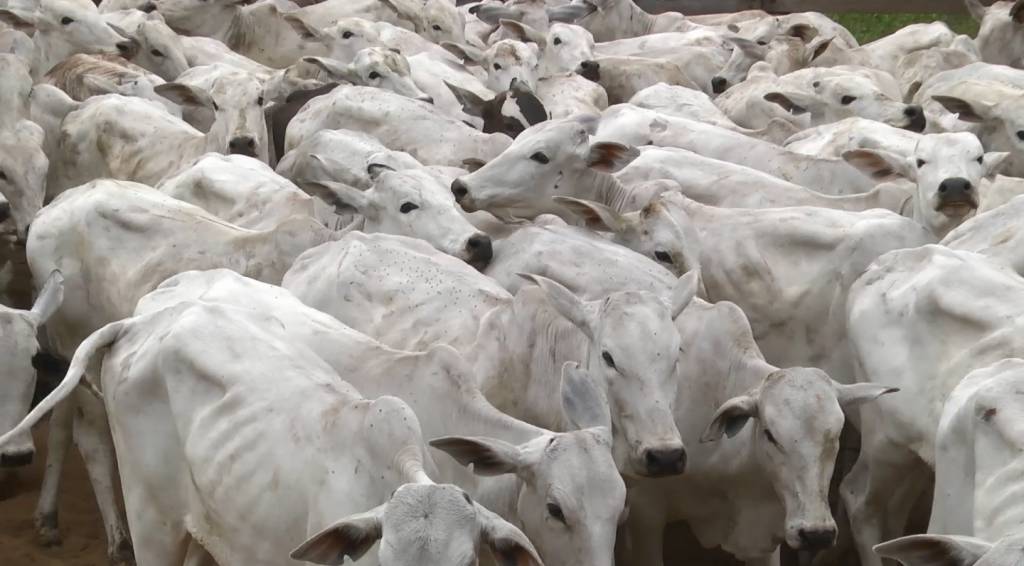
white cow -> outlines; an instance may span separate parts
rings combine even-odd
[[[259,146],[255,137],[234,133],[253,131],[247,127],[249,111],[256,108],[261,123],[263,118],[256,105],[259,101],[255,98],[222,106],[204,89],[177,83],[168,83],[157,87],[156,92],[178,104],[214,110],[215,120],[208,133],[203,133],[148,101],[116,95],[94,97],[78,105],[59,122],[59,145],[51,164],[49,193],[54,194],[96,178],[107,177],[155,185],[165,178],[178,172],[202,155],[211,151],[252,155],[266,154],[266,145]],[[256,96],[261,89],[257,79],[250,79],[249,88],[245,84],[232,86]]]
[[[606,92],[610,104],[617,104],[627,102],[640,91],[654,85],[663,84],[674,86],[681,86],[699,91],[697,84],[687,76],[681,67],[670,60],[625,56],[605,56],[583,61],[577,70],[580,75],[600,85]]]
[[[786,150],[770,143],[754,139],[732,131],[691,120],[660,114],[654,111],[625,104],[610,107],[603,114],[595,135],[597,139],[635,145],[654,145],[687,149],[704,156],[753,168],[802,186],[814,188],[826,194],[845,195],[868,192],[876,185],[848,164],[839,160],[810,157]]]
[[[686,233],[695,236],[683,242],[688,257],[697,257],[708,299],[714,301],[729,300],[740,306],[749,319],[756,339],[768,361],[781,367],[819,367],[841,382],[852,381],[852,366],[846,344],[845,306],[848,289],[873,260],[890,250],[923,245],[936,239],[923,228],[911,220],[886,211],[851,212],[812,207],[765,209],[742,209],[710,207],[695,202],[678,193],[664,193],[651,205],[666,207],[675,221]]]
[[[397,170],[372,161],[368,167],[372,188],[365,189],[328,181],[305,181],[300,184],[311,192],[320,196],[337,209],[352,208],[363,217],[362,230],[366,232],[392,234],[422,239],[440,251],[462,260],[479,269],[486,268],[492,257],[492,243],[490,237],[476,229],[462,214],[444,177],[425,168]]]
[[[161,78],[117,56],[103,56],[76,54],[57,64],[39,82],[55,86],[77,101],[83,101],[90,97],[106,94],[116,94],[148,100],[161,105],[173,116],[181,118],[181,108],[155,92],[156,87],[166,82]]]
[[[1001,169],[1008,155],[1004,152],[985,152],[981,143],[972,133],[932,134],[921,136],[910,156],[895,154],[884,150],[858,149],[847,151],[842,155],[845,160],[880,182],[905,179],[916,183],[912,218],[927,228],[940,239],[975,213],[980,205],[979,193],[983,180],[992,180]]]
[[[189,299],[227,305],[269,315],[285,324],[289,339],[308,347],[365,395],[395,395],[407,401],[417,414],[426,438],[448,437],[432,444],[456,458],[438,458],[436,479],[462,486],[476,501],[522,527],[547,563],[611,566],[616,524],[625,518],[623,483],[611,457],[608,408],[587,377],[574,363],[562,370],[561,403],[573,431],[558,434],[509,417],[486,402],[477,387],[471,370],[452,350],[444,346],[417,353],[392,350],[315,309],[305,305],[285,290],[249,279],[224,269],[176,275],[141,300],[137,312],[151,312]],[[459,464],[474,463],[475,475]],[[566,528],[552,528],[552,523],[564,524]]]
[[[602,42],[625,38],[630,38],[665,32],[699,29],[705,27],[676,12],[670,12],[654,15],[646,13],[631,0],[577,0],[566,6],[549,10],[548,15],[554,21],[573,22],[586,28],[592,33],[597,41]],[[720,17],[716,18],[713,25],[719,23],[735,23],[767,16],[765,12],[758,10],[752,10],[728,15],[724,20]]]
[[[678,183],[679,191],[691,199],[706,205],[731,208],[776,208],[794,206],[813,206],[840,210],[859,211],[881,208],[901,213],[912,194],[901,187],[893,184],[883,184],[863,194],[836,196],[824,194],[786,181],[757,170],[705,157],[683,149],[648,146],[641,149],[640,156],[614,175],[620,182],[634,190],[639,183],[661,179],[670,179]]]
[[[389,90],[397,94],[429,103],[433,103],[433,98],[421,90],[412,78],[409,62],[403,55],[384,48],[376,47],[363,49],[357,52],[349,64],[341,64],[335,60],[316,57],[304,57],[303,62],[314,64],[328,74],[328,78],[337,81]]]
[[[1005,204],[971,218],[947,234],[940,243],[952,249],[978,253],[1008,265],[1017,272],[1024,275],[1024,258],[1020,253],[1020,239],[1022,235],[1017,221],[1024,208],[1024,198],[1015,197]]]
[[[726,301],[712,305],[696,299],[675,322],[681,337],[674,417],[689,450],[687,471],[679,476],[655,480],[638,479],[632,482],[629,497],[631,512],[625,527],[632,545],[620,558],[623,565],[662,566],[665,525],[685,519],[703,547],[720,547],[749,564],[768,564],[782,541],[794,549],[819,550],[833,544],[837,529],[828,507],[828,491],[846,410],[894,390],[885,386],[839,384],[817,369],[799,368],[780,369],[766,362],[752,337],[750,327],[739,307]]]
[[[425,103],[374,88],[357,86],[340,86],[327,94],[313,99],[297,113],[288,128],[285,141],[285,150],[289,151],[320,130],[345,128],[370,134],[390,149],[407,152],[424,164],[460,166],[465,159],[473,158],[488,161],[494,158],[512,142],[505,134],[483,134],[466,125],[442,115]]]
[[[91,336],[75,356],[65,380],[42,407],[51,409],[83,378],[87,366],[100,350],[107,349],[99,382],[118,457],[118,465],[137,561],[148,564],[180,562],[269,565],[309,563],[334,564],[360,559],[381,539],[378,555],[359,562],[387,566],[474,561],[481,543],[491,548],[500,560],[532,566],[543,566],[532,545],[520,530],[477,504],[456,486],[434,484],[428,474],[433,469],[415,412],[394,396],[366,400],[310,349],[295,342],[273,316],[253,310],[187,300],[169,308],[110,324]]]
[[[300,184],[309,181],[335,181],[364,191],[374,185],[369,172],[369,164],[374,163],[396,169],[420,168],[424,166],[408,153],[390,150],[374,137],[361,132],[343,129],[335,130],[325,129],[317,132],[282,157],[276,169],[277,173]]]
[[[46,194],[49,162],[44,152],[44,131],[34,123],[27,120],[22,120],[10,129],[0,128],[0,194],[6,200],[5,213],[0,213],[0,223],[7,219],[8,215],[13,222],[16,237],[23,241],[26,236],[29,226],[37,212],[42,208]]]
[[[252,230],[269,230],[293,216],[304,216],[317,217],[315,199],[286,179],[278,175],[263,162],[247,156],[210,153],[202,156],[193,164],[175,175],[166,179],[154,188],[159,191],[178,200],[197,206],[232,225]]]
[[[33,358],[38,352],[37,333],[62,303],[63,296],[63,276],[58,272],[54,272],[47,278],[31,311],[19,310],[0,305],[0,329],[2,333],[0,340],[0,355],[5,367],[5,376],[0,386],[0,431],[7,433],[28,413],[36,384],[36,372]],[[25,466],[31,463],[35,452],[31,434],[16,434],[0,448],[0,469]]]
[[[93,4],[69,0],[39,0],[33,12],[17,12],[0,8],[0,21],[20,30],[35,31],[33,36],[35,58],[32,64],[32,77],[39,78],[55,64],[76,53],[112,53],[130,57],[137,48],[137,44],[115,30],[106,22]]]
[[[7,130],[18,126],[19,122],[30,118],[29,101],[33,83],[27,62],[16,55],[5,53],[0,53],[0,74],[4,75],[4,79],[0,84],[0,130]]]
[[[184,119],[201,132],[212,131],[219,115],[226,114],[234,116],[234,125],[228,132],[227,153],[245,155],[257,158],[265,162],[269,162],[269,149],[268,130],[263,109],[265,102],[263,82],[256,76],[228,65],[214,64],[200,67],[193,67],[178,77],[175,84],[186,85],[196,91],[207,93],[213,100],[215,104],[185,104],[183,110]]]
[[[450,0],[329,0],[310,5],[300,11],[302,16],[312,22],[327,23],[345,17],[357,17],[372,21],[384,21],[407,28],[431,42],[439,44],[445,41],[461,42],[465,41],[464,31],[465,23],[463,16]]]
[[[186,57],[181,37],[168,26],[157,12],[145,12],[135,9],[110,12],[104,12],[103,16],[106,21],[125,31],[138,45],[132,58],[134,63],[156,74],[167,81],[173,81],[190,66]]]
[[[714,94],[721,94],[732,86],[742,83],[746,79],[753,64],[763,61],[767,63],[775,75],[782,76],[806,67],[830,45],[831,38],[816,42],[812,45],[810,41],[813,37],[805,38],[780,35],[772,39],[755,41],[739,37],[727,38],[733,45],[733,53],[726,65],[712,78],[711,86]]]
[[[936,461],[936,432],[947,396],[970,372],[1021,355],[1019,328],[1021,298],[1024,294],[1024,280],[1008,267],[977,254],[931,245],[889,253],[879,258],[851,288],[848,301],[849,337],[859,371],[856,379],[863,383],[885,383],[900,387],[904,393],[860,409],[861,454],[841,488],[862,564],[880,566],[881,561],[870,553],[873,545],[902,534],[910,509],[924,488]]]
[[[454,61],[453,57],[441,46],[411,31],[384,21],[374,21],[354,17],[330,18],[330,24],[322,28],[306,21],[299,13],[286,14],[285,19],[304,40],[320,45],[326,51],[328,56],[343,62],[350,62],[358,51],[372,47],[379,47],[391,50],[396,50],[406,58],[421,54],[428,54],[441,57],[446,60]]]
[[[130,316],[138,299],[171,275],[190,269],[225,267],[276,284],[300,252],[329,240],[331,233],[308,216],[293,217],[269,230],[256,232],[235,227],[194,206],[173,199],[149,187],[122,181],[100,180],[63,194],[35,218],[26,247],[29,264],[37,281],[57,268],[65,275],[65,301],[46,329],[55,354],[69,360],[79,344],[92,332],[110,322]],[[47,475],[35,517],[43,541],[57,541],[56,509],[59,480],[74,418],[75,440],[90,472],[107,533],[110,558],[116,562],[131,554],[123,521],[118,515],[113,488],[112,454],[104,416],[96,400],[85,394],[59,407],[51,422]]]
[[[1007,65],[1020,68],[1024,65],[1024,48],[1021,44],[1022,32],[1021,26],[1024,21],[1024,4],[1019,0],[1015,1],[1001,0],[986,8],[979,0],[964,0],[972,17],[981,24],[977,41],[983,60],[989,63]]]
[[[950,392],[942,412],[935,438],[935,494],[928,532],[938,534],[967,535],[989,540],[998,540],[1020,532],[1024,510],[1012,495],[1020,488],[1020,480],[1015,471],[1020,468],[1021,434],[1016,422],[1022,411],[1018,400],[1024,392],[1024,360],[1011,358],[971,372]]]
[[[352,232],[334,245],[322,246],[301,256],[282,284],[304,302],[396,347],[418,348],[440,342],[454,344],[469,359],[488,399],[503,411],[534,424],[558,430],[567,428],[558,400],[558,376],[564,361],[582,361],[611,404],[616,458],[620,470],[631,475],[660,476],[681,473],[685,464],[685,451],[670,420],[671,407],[663,402],[672,385],[668,379],[678,358],[678,334],[672,322],[697,292],[696,273],[680,278],[668,297],[644,291],[622,291],[587,303],[555,281],[539,276],[530,276],[539,286],[520,290],[514,301],[490,279],[414,240]],[[376,276],[385,257],[391,266],[385,279]]]
[[[838,44],[833,44],[811,63],[815,66],[828,67],[840,65],[858,65],[880,70],[890,73],[895,73],[897,65],[901,58],[912,52],[938,47],[949,47],[957,37],[944,22],[933,22],[908,25],[886,36],[867,44],[851,49],[845,48]]]

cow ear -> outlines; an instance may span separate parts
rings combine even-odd
[[[984,177],[994,177],[999,174],[1007,163],[1009,152],[988,152],[983,156]]]
[[[1017,0],[1010,10],[1009,14],[1015,23],[1021,24],[1024,23],[1024,0]]]
[[[757,60],[763,60],[767,57],[768,49],[766,46],[759,45],[753,41],[739,37],[727,37],[728,41],[734,45],[736,49],[738,49],[747,56]]]
[[[154,90],[155,93],[177,104],[213,109],[217,109],[217,106],[210,94],[205,90],[201,88],[179,83],[167,83],[155,86]]]
[[[548,120],[548,112],[544,105],[527,83],[517,79],[513,78],[510,84],[509,93],[522,114],[531,126]]]
[[[812,61],[822,56],[829,48],[832,44],[835,38],[831,36],[830,38],[826,38],[819,42],[813,49],[810,59]]]
[[[520,273],[519,276],[537,285],[543,292],[548,302],[555,310],[579,329],[593,342],[595,335],[595,314],[589,306],[577,296],[562,285],[548,278],[537,275]]]
[[[324,38],[324,34],[320,30],[306,22],[296,14],[292,13],[287,13],[282,15],[285,21],[301,39],[308,41],[317,41],[322,42]]]
[[[302,61],[315,66],[327,74],[332,79],[346,82],[358,85],[361,81],[359,75],[352,70],[351,66],[342,64],[338,61],[333,60],[321,57],[310,56],[302,57]]]
[[[986,7],[978,0],[964,0],[968,11],[974,20],[978,22],[982,22],[986,15]]]
[[[116,93],[120,91],[119,85],[109,78],[97,75],[84,75],[82,79],[83,84],[87,87],[88,91],[96,95]]]
[[[34,17],[27,13],[17,13],[13,11],[5,9],[0,9],[0,22],[4,23],[16,30],[27,33],[34,31],[36,26]]]
[[[354,515],[333,524],[315,535],[291,552],[290,557],[295,560],[325,565],[340,565],[345,563],[346,556],[356,562],[382,537],[382,521],[386,511],[387,503],[364,513]]]
[[[476,509],[482,541],[489,547],[499,566],[544,566],[531,542],[522,531],[493,512],[478,504],[474,503]]]
[[[553,8],[548,8],[546,11],[549,21],[553,23],[558,22],[572,24],[596,11],[597,7],[591,3],[585,2],[577,4],[569,4]]]
[[[375,181],[385,172],[390,171],[395,171],[394,168],[386,164],[380,163],[372,162],[367,165],[367,172],[371,179]]]
[[[545,34],[526,24],[510,19],[501,19],[499,22],[500,26],[518,40],[524,42],[537,44],[539,46],[545,46],[547,38]]]
[[[764,100],[778,105],[788,112],[794,115],[801,115],[809,112],[808,108],[814,101],[813,97],[800,93],[793,92],[785,93],[775,91],[767,93],[763,96]]]
[[[586,160],[587,166],[595,170],[607,173],[614,173],[620,170],[639,157],[640,151],[635,147],[614,142],[596,142],[591,145]]]
[[[296,183],[308,193],[322,200],[340,213],[348,209],[353,209],[360,214],[366,215],[369,211],[371,202],[369,197],[365,192],[344,184],[327,181],[304,180]]]
[[[462,161],[462,165],[465,170],[471,173],[481,168],[486,165],[486,161],[478,158],[467,158]]]
[[[62,303],[64,296],[64,277],[61,271],[56,269],[51,272],[43,286],[30,312],[37,326],[44,324],[56,311]]]
[[[553,200],[584,221],[585,225],[592,230],[618,233],[623,231],[627,225],[625,218],[617,212],[602,204],[586,200],[571,197],[555,196]]]
[[[916,180],[917,176],[916,168],[911,166],[909,159],[882,150],[864,149],[855,149],[844,152],[842,156],[845,161],[872,179],[877,182],[891,181],[901,179]]]
[[[477,18],[483,22],[496,27],[503,20],[518,22],[524,18],[524,13],[520,10],[511,8],[498,4],[481,4],[473,13]]]
[[[446,453],[464,466],[473,465],[473,473],[482,476],[493,476],[512,473],[516,473],[522,466],[522,454],[519,448],[502,440],[486,438],[450,436],[433,439],[428,444]]]
[[[978,101],[970,102],[959,97],[949,96],[935,95],[931,98],[940,104],[948,111],[958,115],[958,119],[966,122],[975,123],[983,122],[991,116],[992,106],[991,104]]]
[[[450,53],[461,60],[467,65],[479,65],[483,61],[484,55],[483,51],[470,45],[460,44],[448,41],[444,41],[439,45]]]
[[[837,399],[841,407],[845,410],[854,408],[864,403],[876,400],[883,395],[898,392],[899,388],[867,383],[847,384],[833,383],[836,390]]]
[[[611,418],[609,404],[588,373],[576,362],[569,361],[563,364],[561,379],[561,397],[563,413],[576,430],[602,427],[611,432]]]
[[[941,535],[913,535],[900,538],[876,545],[873,549],[878,556],[897,560],[905,566],[973,566],[988,552],[992,549],[993,545],[979,539],[963,536]]]
[[[485,101],[482,97],[471,91],[452,84],[446,81],[444,83],[453,94],[464,110],[469,115],[479,117],[483,117],[485,108],[489,101]]]
[[[674,286],[671,297],[671,314],[673,321],[677,318],[693,300],[696,296],[701,285],[701,275],[699,267],[694,267],[679,278]]]
[[[731,438],[737,435],[744,427],[749,419],[757,417],[758,411],[756,394],[747,394],[727,400],[716,412],[710,424],[700,438],[700,442],[704,443],[719,440],[724,435]]]
[[[818,29],[811,25],[804,23],[796,23],[786,30],[785,35],[797,38],[805,43],[809,43],[819,35]]]

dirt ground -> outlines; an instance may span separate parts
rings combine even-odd
[[[38,495],[45,461],[47,430],[46,425],[38,427],[34,436],[37,451],[34,463],[29,467],[21,469],[12,477],[0,479],[0,564],[7,566],[107,566],[105,536],[97,507],[80,457],[74,447],[68,455],[60,499],[59,518],[63,544],[55,548],[42,548],[36,541],[32,518]]]

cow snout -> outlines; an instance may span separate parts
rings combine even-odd
[[[229,154],[238,154],[252,157],[256,157],[256,140],[250,136],[241,136],[233,138],[229,142]]]
[[[469,189],[465,182],[460,179],[455,179],[451,185],[451,190],[456,202],[462,206],[466,211],[473,212],[466,206],[470,206]]]
[[[139,8],[142,12],[149,13],[156,11],[157,7],[155,3],[151,2],[147,2]]]
[[[939,186],[938,191],[941,200],[945,202],[968,201],[973,200],[973,185],[969,180],[962,178],[950,178],[941,182]]]
[[[597,61],[587,60],[580,63],[578,73],[585,78],[591,81],[597,82],[600,81],[600,65]]]
[[[12,453],[6,453],[0,454],[0,468],[4,468],[8,469],[28,466],[32,463],[34,456],[34,450],[29,450]]]
[[[467,240],[466,248],[467,258],[466,262],[477,269],[482,270],[487,267],[493,256],[492,242],[489,236],[482,234],[478,234],[471,237]]]
[[[922,107],[917,105],[910,105],[905,108],[904,113],[905,117],[908,119],[908,123],[905,129],[915,132],[923,132],[926,126],[926,119],[924,111]]]
[[[653,477],[661,477],[681,474],[684,471],[687,459],[685,449],[681,446],[677,446],[654,448],[649,448],[644,451],[643,456],[646,475]]]
[[[11,215],[11,207],[9,202],[4,201],[0,203],[0,222],[6,221]]]
[[[711,81],[712,90],[714,94],[720,94],[726,91],[728,87],[728,80],[723,77],[719,76],[714,76]]]
[[[433,104],[434,100],[432,96],[427,95],[423,95],[416,98],[418,100],[429,104]]]
[[[802,528],[798,530],[798,536],[800,544],[799,550],[820,550],[830,547],[835,543],[836,535],[836,528]]]

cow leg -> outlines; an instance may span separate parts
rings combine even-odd
[[[915,457],[907,451],[894,446],[872,449],[866,441],[861,455],[848,476],[843,481],[841,492],[851,524],[852,533],[862,566],[882,566],[882,560],[872,551],[872,547],[886,540],[885,534],[893,529],[886,524],[887,514],[898,501],[893,500],[894,494],[899,499],[907,499],[899,496],[908,492],[907,481],[913,476],[908,476],[908,471],[913,470]]]
[[[619,549],[619,557],[616,561],[617,566],[662,566],[664,559],[664,531],[667,523],[664,515],[657,505],[640,510],[635,502],[631,502],[631,510],[630,515],[626,522],[625,528],[628,532],[629,549]]]
[[[72,398],[57,405],[52,412],[49,421],[47,453],[43,480],[34,518],[40,544],[46,547],[61,545],[58,523],[58,497],[63,466],[72,440],[73,413],[75,402]]]
[[[106,415],[102,402],[84,393],[80,393],[76,395],[78,403],[78,410],[75,416],[74,429],[75,441],[83,458],[97,501],[104,524],[108,543],[108,554],[111,564],[118,566],[135,564],[134,557],[126,523],[118,506],[115,489],[116,475],[115,455]]]

